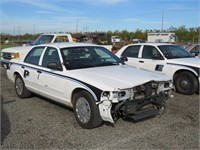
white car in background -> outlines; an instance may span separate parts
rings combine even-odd
[[[76,120],[84,128],[92,128],[100,126],[104,120],[113,123],[117,117],[130,118],[137,120],[154,116],[164,109],[165,103],[168,98],[171,97],[172,82],[169,77],[149,71],[146,71],[125,65],[122,61],[108,50],[102,46],[80,43],[56,43],[54,44],[39,45],[33,47],[20,59],[12,59],[7,70],[7,75],[10,80],[15,83],[15,89],[19,98],[26,98],[32,95],[30,93],[35,93],[73,108]]]
[[[2,65],[3,63],[2,67],[7,68],[7,66],[10,60],[13,59],[19,58],[23,56],[26,52],[27,51],[33,47],[31,45],[37,45],[49,43],[56,43],[69,42],[73,42],[73,38],[72,38],[71,34],[65,34],[55,33],[53,34],[43,34],[38,37],[33,43],[29,43],[30,45],[28,46],[22,46],[6,48],[2,50],[1,51],[1,59],[0,61]]]
[[[173,82],[175,86],[175,90],[180,93],[189,95],[192,94],[197,93],[199,92],[200,74],[200,60],[199,58],[195,58],[186,50],[177,45],[173,44],[165,43],[140,43],[136,44],[133,44],[127,45],[121,48],[116,54],[119,57],[127,57],[128,59],[127,64],[133,66],[144,69],[153,71],[167,75],[173,79]]]
[[[200,44],[194,44],[188,47],[187,48],[190,53],[194,56],[198,58],[200,58]]]

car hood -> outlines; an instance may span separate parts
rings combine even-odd
[[[180,65],[189,66],[197,67],[200,68],[200,59],[198,58],[181,58],[177,59],[169,59],[168,62],[169,63]]]
[[[83,82],[87,83],[100,89],[106,91],[114,91],[112,90],[131,88],[145,83],[151,81],[167,81],[171,79],[168,76],[149,71],[144,70],[137,68],[124,65],[118,65],[116,66],[111,66],[101,67],[82,69],[72,70],[67,73],[67,74],[71,76],[71,77]]]
[[[32,48],[34,46],[21,46],[17,47],[12,47],[3,49],[1,52],[8,53],[6,52],[11,53],[20,53],[20,52],[28,50]]]

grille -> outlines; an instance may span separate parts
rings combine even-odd
[[[2,58],[5,59],[11,60],[12,56],[11,55],[13,54],[9,53],[2,53]]]

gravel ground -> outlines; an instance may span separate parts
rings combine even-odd
[[[4,149],[95,149],[99,150],[112,149],[200,149],[199,142],[200,133],[199,126],[199,95],[186,96],[174,93],[175,97],[172,99],[168,100],[167,107],[164,115],[156,117],[136,123],[119,119],[114,125],[107,123],[105,123],[98,128],[87,130],[89,129],[82,129],[77,123],[74,117],[72,110],[63,106],[56,104],[37,96],[26,99],[18,99],[14,90],[14,84],[9,81],[6,76],[5,71],[1,69],[1,138],[1,148]]]

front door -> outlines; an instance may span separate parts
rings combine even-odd
[[[125,49],[121,56],[124,56],[128,58],[128,61],[125,63],[128,65],[138,67],[139,62],[138,61],[138,56],[140,49],[141,45],[133,45],[135,46],[130,46]]]
[[[156,47],[147,45],[144,45],[143,48],[141,58],[139,60],[139,67],[145,69],[153,71],[160,72],[162,73],[163,69],[165,65],[165,62],[163,57],[157,49]]]
[[[63,68],[61,64],[60,57],[57,49],[52,47],[48,47],[45,52],[41,64],[41,69],[39,70],[38,85],[40,90],[42,94],[43,95],[52,99],[55,99],[60,102],[63,103],[66,98],[64,98],[64,94],[67,92],[65,87],[67,80],[66,82],[66,78],[61,75],[62,73]],[[55,64],[57,67],[54,69],[50,69],[48,65],[51,63],[51,64]]]

